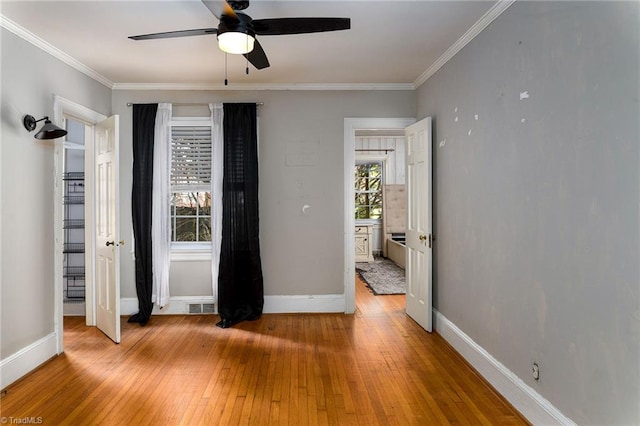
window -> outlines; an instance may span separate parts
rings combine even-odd
[[[203,122],[181,122],[173,121],[171,131],[171,223],[172,243],[194,243],[211,241],[211,125],[209,121]]]
[[[172,192],[172,241],[177,242],[196,242],[211,241],[211,192]]]
[[[382,219],[382,163],[377,162],[375,163],[369,163],[357,164],[355,167],[355,219]]]

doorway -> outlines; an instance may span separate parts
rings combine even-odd
[[[345,249],[344,262],[345,313],[353,313],[355,309],[355,231],[355,199],[354,194],[355,182],[354,169],[356,165],[356,134],[363,134],[379,132],[383,133],[402,130],[416,121],[412,118],[344,118],[344,125],[344,200],[345,212],[344,245]]]
[[[70,117],[65,117],[64,124],[67,134],[63,146],[63,203],[64,207],[63,220],[64,239],[63,244],[63,316],[86,316],[85,285],[86,278],[85,239],[85,158],[84,153],[85,141],[85,135],[90,128],[85,123]]]
[[[356,129],[355,134],[355,147],[356,155],[354,196],[355,210],[355,222],[357,227],[368,227],[371,235],[369,242],[371,247],[370,254],[374,257],[381,257],[388,258],[387,241],[394,234],[402,235],[405,231],[406,204],[405,199],[405,129]]]
[[[55,173],[54,186],[54,231],[55,235],[54,260],[54,299],[55,308],[54,329],[57,339],[57,354],[62,353],[64,348],[63,323],[65,308],[65,282],[66,278],[75,278],[78,285],[81,271],[84,278],[84,286],[76,285],[73,289],[73,297],[84,293],[84,304],[68,309],[75,310],[77,315],[84,315],[86,325],[95,326],[94,291],[93,273],[94,267],[93,230],[93,193],[84,189],[94,187],[93,172],[94,132],[95,124],[106,119],[106,116],[59,96],[54,96],[54,121],[61,124],[63,128],[71,129],[73,133],[69,139],[56,144],[54,150]],[[67,228],[72,222],[65,222],[65,209],[70,206],[65,203],[65,196],[79,196],[79,189],[83,189],[82,199],[83,203],[74,208],[82,213],[83,219],[82,228],[74,228],[74,234],[70,236],[71,229]],[[65,160],[69,161],[66,155],[72,151],[82,151],[82,164],[73,166],[83,170],[83,181],[65,179]],[[66,238],[82,238],[84,253],[73,253],[74,259],[64,259],[72,254],[64,252],[71,248],[64,243],[79,243]],[[66,266],[78,266],[82,259],[84,271],[77,269],[65,271]],[[77,164],[79,154],[69,154]],[[64,192],[72,188],[76,191],[75,195]],[[80,219],[77,217],[69,217],[68,219]],[[73,222],[75,226],[79,226],[79,222]],[[65,277],[65,275],[76,275],[73,277]],[[75,246],[78,252],[81,247]],[[73,214],[81,215],[77,211]]]

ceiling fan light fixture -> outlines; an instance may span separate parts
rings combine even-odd
[[[219,48],[226,53],[235,54],[245,54],[251,52],[254,47],[255,39],[251,34],[233,31],[221,33],[218,34],[218,40]]]

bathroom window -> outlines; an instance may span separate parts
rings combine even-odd
[[[369,163],[363,163],[355,165],[355,219],[382,219],[382,187],[383,183],[382,174],[382,162],[371,162]]]

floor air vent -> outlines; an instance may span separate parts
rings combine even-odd
[[[202,313],[209,314],[214,314],[215,312],[215,306],[213,303],[209,303],[201,304],[197,303],[195,304],[190,304],[188,305],[190,314],[198,314]]]

